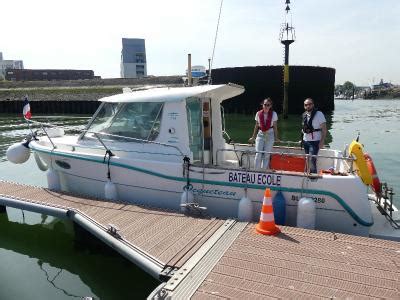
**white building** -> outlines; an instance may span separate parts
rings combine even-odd
[[[23,69],[23,61],[21,60],[3,60],[3,55],[1,51],[0,53],[0,78],[3,79],[5,78],[7,68],[16,69]]]
[[[123,38],[122,41],[121,66],[121,78],[137,78],[147,76],[146,50],[145,49],[145,39],[133,39]]]

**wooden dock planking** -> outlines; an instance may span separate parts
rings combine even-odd
[[[369,299],[377,298],[400,299],[400,243],[391,241],[354,236],[343,234],[280,226],[282,233],[277,236],[266,236],[255,233],[254,225],[232,221],[228,223],[218,219],[189,217],[178,213],[122,203],[117,203],[51,191],[47,189],[0,181],[0,196],[27,202],[73,211],[87,218],[105,231],[109,223],[118,228],[123,241],[132,248],[146,253],[164,266],[162,277],[166,280],[172,276],[159,290],[174,298],[209,299],[261,299],[294,298],[298,299],[345,298]],[[167,270],[176,270],[175,274],[184,274],[178,278]]]
[[[112,224],[118,228],[118,232],[126,243],[140,249],[157,260],[164,265],[178,268],[189,258],[188,253],[193,253],[201,246],[204,238],[210,236],[224,221],[211,218],[200,218],[188,217],[178,213],[120,203],[109,202],[99,199],[91,199],[79,196],[56,192],[43,188],[0,181],[0,194],[17,200],[76,211],[97,223],[102,228],[107,229],[108,224]]]
[[[348,297],[360,299],[383,298],[400,299],[400,243],[326,232],[317,232],[303,229],[281,226],[282,233],[275,237],[259,235],[255,233],[254,224],[249,224],[224,254],[193,295],[193,299],[217,298],[221,296],[235,299],[244,298],[313,298],[344,298]]]
[[[185,262],[196,252],[198,248],[206,242],[216,230],[222,226],[223,222],[220,220],[216,220],[209,224],[208,227],[199,234],[191,239],[191,243],[186,244],[182,249],[180,254],[175,254],[171,260],[167,264],[171,266],[182,267]],[[174,251],[175,247],[170,250]],[[179,244],[176,246],[180,246]],[[196,247],[193,246],[196,245]]]

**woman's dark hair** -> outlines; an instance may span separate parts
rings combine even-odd
[[[262,101],[260,104],[262,106],[263,105],[265,101],[267,101],[271,103],[271,108],[273,105],[273,100],[269,97],[268,97],[263,100]]]

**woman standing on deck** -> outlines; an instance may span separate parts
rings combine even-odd
[[[254,128],[252,137],[249,139],[249,143],[253,143],[255,139],[255,149],[257,152],[255,156],[255,168],[262,168],[269,169],[270,153],[260,153],[260,151],[265,152],[271,152],[273,145],[275,141],[279,142],[278,135],[278,128],[277,123],[278,117],[276,112],[272,108],[273,103],[271,98],[266,98],[262,103],[262,109],[256,113],[255,118],[256,123]]]

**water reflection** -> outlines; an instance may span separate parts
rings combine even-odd
[[[24,212],[31,220],[36,218],[39,222],[35,224],[22,223],[26,217],[19,214],[20,210],[12,209],[6,209],[10,214],[0,213],[0,265],[4,266],[11,262],[24,264],[24,272],[20,273],[14,269],[8,271],[2,270],[0,274],[0,282],[14,280],[22,283],[0,290],[0,299],[15,299],[12,295],[18,294],[24,296],[18,299],[61,299],[80,298],[89,296],[99,299],[127,299],[133,296],[144,298],[157,286],[158,282],[119,255],[96,239],[90,239],[85,235],[81,238],[75,238],[73,224],[69,221],[49,218],[28,212]],[[38,291],[32,291],[28,286],[43,287]],[[28,279],[25,275],[35,273],[33,277]]]

